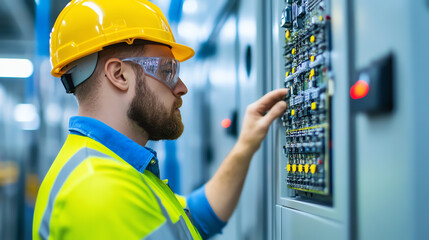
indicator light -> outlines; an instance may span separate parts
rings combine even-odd
[[[368,94],[369,90],[369,86],[367,82],[363,80],[359,80],[351,87],[350,92],[352,99],[359,99],[363,98]]]
[[[232,121],[229,119],[224,119],[223,121],[222,119],[221,126],[224,128],[229,128],[231,125]]]

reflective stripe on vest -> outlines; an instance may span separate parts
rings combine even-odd
[[[167,211],[163,205],[160,198],[156,194],[142,176],[142,180],[148,185],[150,189],[156,198],[159,205],[166,220],[159,228],[153,231],[153,232],[143,239],[153,240],[164,239],[172,239],[189,240],[193,239],[193,238],[187,226],[185,221],[181,215],[176,223],[172,222],[169,216]]]
[[[106,154],[100,152],[90,148],[82,148],[70,158],[59,172],[52,186],[48,199],[46,208],[40,223],[39,232],[41,239],[48,240],[50,233],[50,221],[54,205],[56,198],[62,187],[72,172],[84,161],[91,156],[104,158],[119,162],[119,161]],[[150,186],[144,179],[143,174],[142,177],[143,182],[147,185],[154,195],[166,220],[163,224],[143,239],[148,239],[152,240],[157,239],[193,239],[189,229],[185,221],[181,215],[177,223],[173,223],[167,211],[163,205],[160,198],[155,193]]]

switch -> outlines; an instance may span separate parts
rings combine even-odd
[[[351,103],[352,110],[356,112],[365,112],[371,114],[376,114],[384,112],[392,112],[394,105],[393,95],[394,75],[394,58],[392,54],[387,55],[373,62],[367,67],[359,71],[350,89]]]
[[[317,166],[314,164],[312,164],[310,168],[312,174],[314,174],[316,171]]]
[[[302,114],[303,116],[307,116],[308,114],[308,107],[303,107]]]
[[[301,18],[302,17],[305,15],[305,7],[306,6],[302,5],[298,7],[298,12],[297,16]]]
[[[316,110],[317,108],[317,103],[316,102],[312,102],[311,105],[311,110]]]
[[[285,33],[285,35],[286,39],[290,39],[291,34],[289,29],[287,29]]]
[[[311,81],[314,75],[315,77],[315,70],[313,69],[311,69],[309,77],[309,78]]]
[[[290,28],[292,25],[292,9],[291,5],[287,5],[285,9],[283,11],[281,21],[281,27],[288,28]]]

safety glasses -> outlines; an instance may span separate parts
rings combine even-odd
[[[166,57],[133,57],[131,58],[125,58],[120,60],[124,61],[128,61],[133,62],[139,65],[144,69],[144,73],[154,78],[159,81],[164,83],[168,86],[173,90],[178,82],[180,69],[180,62],[174,58]]]

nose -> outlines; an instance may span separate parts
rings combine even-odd
[[[188,90],[186,86],[181,80],[180,78],[179,78],[177,83],[174,89],[173,90],[174,95],[178,97],[180,97],[187,94]]]

